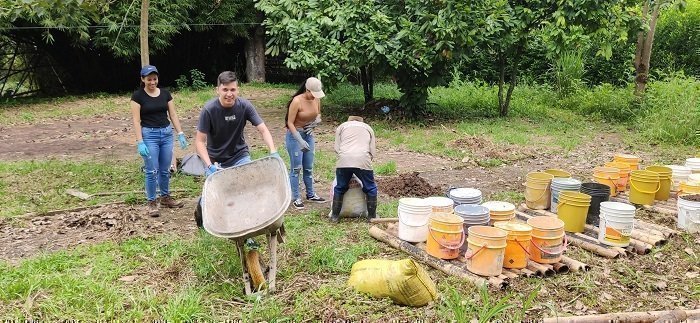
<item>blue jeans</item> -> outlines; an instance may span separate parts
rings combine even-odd
[[[309,144],[310,150],[307,152],[302,152],[299,144],[288,129],[286,133],[285,142],[287,151],[290,157],[290,182],[292,194],[292,200],[300,199],[299,180],[300,175],[303,175],[303,180],[306,190],[306,198],[312,197],[316,194],[313,188],[313,179],[312,175],[314,159],[315,140],[313,134],[307,135],[303,130],[298,129],[300,136]]]
[[[169,169],[172,161],[173,151],[173,131],[171,126],[161,128],[155,128],[143,127],[141,129],[143,140],[149,151],[149,156],[143,156],[144,164],[146,196],[148,201],[152,201],[156,199],[156,191],[158,186],[161,196],[169,195],[169,186],[170,174]]]
[[[334,189],[334,196],[340,196],[349,190],[349,184],[353,174],[359,178],[363,186],[362,189],[367,196],[377,196],[377,186],[374,180],[373,170],[368,170],[357,168],[336,168],[336,185]]]

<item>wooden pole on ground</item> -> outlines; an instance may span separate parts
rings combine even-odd
[[[682,310],[678,309],[676,310],[640,312],[616,313],[604,314],[580,316],[564,317],[546,318],[542,321],[545,323],[577,323],[610,322],[653,322],[662,318],[669,318],[666,322],[679,322],[687,320],[690,321],[696,319],[700,319],[700,309],[688,310]]]
[[[566,256],[562,256],[561,262],[569,266],[570,270],[575,272],[582,271],[586,271],[590,270],[590,266],[587,264],[583,263],[579,261]]]

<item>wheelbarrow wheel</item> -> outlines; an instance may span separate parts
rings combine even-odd
[[[202,228],[203,227],[202,208],[200,203],[197,203],[196,210],[195,208],[194,216],[196,224],[199,228]]]

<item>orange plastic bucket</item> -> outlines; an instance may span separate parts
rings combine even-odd
[[[426,244],[426,252],[432,256],[442,259],[456,259],[459,255],[459,248],[463,245],[465,238],[463,227],[463,218],[453,214],[447,213],[433,213],[429,219],[429,232]]]
[[[593,177],[595,182],[606,185],[610,187],[610,196],[612,197],[617,195],[617,189],[620,177],[620,173],[619,169],[615,168],[607,167],[596,167],[594,170]]]
[[[527,224],[532,227],[532,236],[529,249],[531,259],[536,262],[546,264],[556,263],[560,261],[562,254],[565,249],[564,239],[565,235],[564,228],[564,222],[558,218],[547,216],[537,216],[527,220]]]
[[[619,170],[619,179],[617,183],[617,192],[623,192],[627,190],[628,183],[631,170],[630,169],[630,165],[626,163],[622,162],[609,162],[604,164],[605,167],[616,168]]]
[[[629,165],[631,171],[635,170],[639,170],[640,159],[638,156],[627,154],[619,153],[621,154],[616,154],[613,159],[613,161],[619,162],[623,162]]]
[[[486,226],[473,226],[468,228],[468,248],[465,254],[467,261],[467,269],[472,273],[483,276],[499,276],[502,272],[505,250],[507,244],[506,240],[507,236],[507,232],[498,228]]]
[[[529,258],[529,248],[531,237],[532,227],[526,224],[513,222],[498,222],[493,225],[507,232],[507,236],[506,240],[507,244],[505,250],[503,263],[503,267],[506,268],[521,269],[527,267],[527,261]]]

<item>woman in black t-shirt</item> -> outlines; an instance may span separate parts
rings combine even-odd
[[[158,71],[155,66],[147,65],[142,68],[140,73],[143,87],[134,92],[130,102],[137,142],[137,150],[144,160],[146,196],[148,201],[147,214],[154,217],[159,216],[158,204],[163,207],[174,208],[182,207],[184,203],[174,200],[170,195],[169,186],[170,174],[169,170],[173,154],[173,126],[178,132],[178,141],[182,149],[186,148],[188,144],[175,110],[172,96],[167,90],[158,88]],[[156,199],[156,187],[160,188],[160,197]]]

